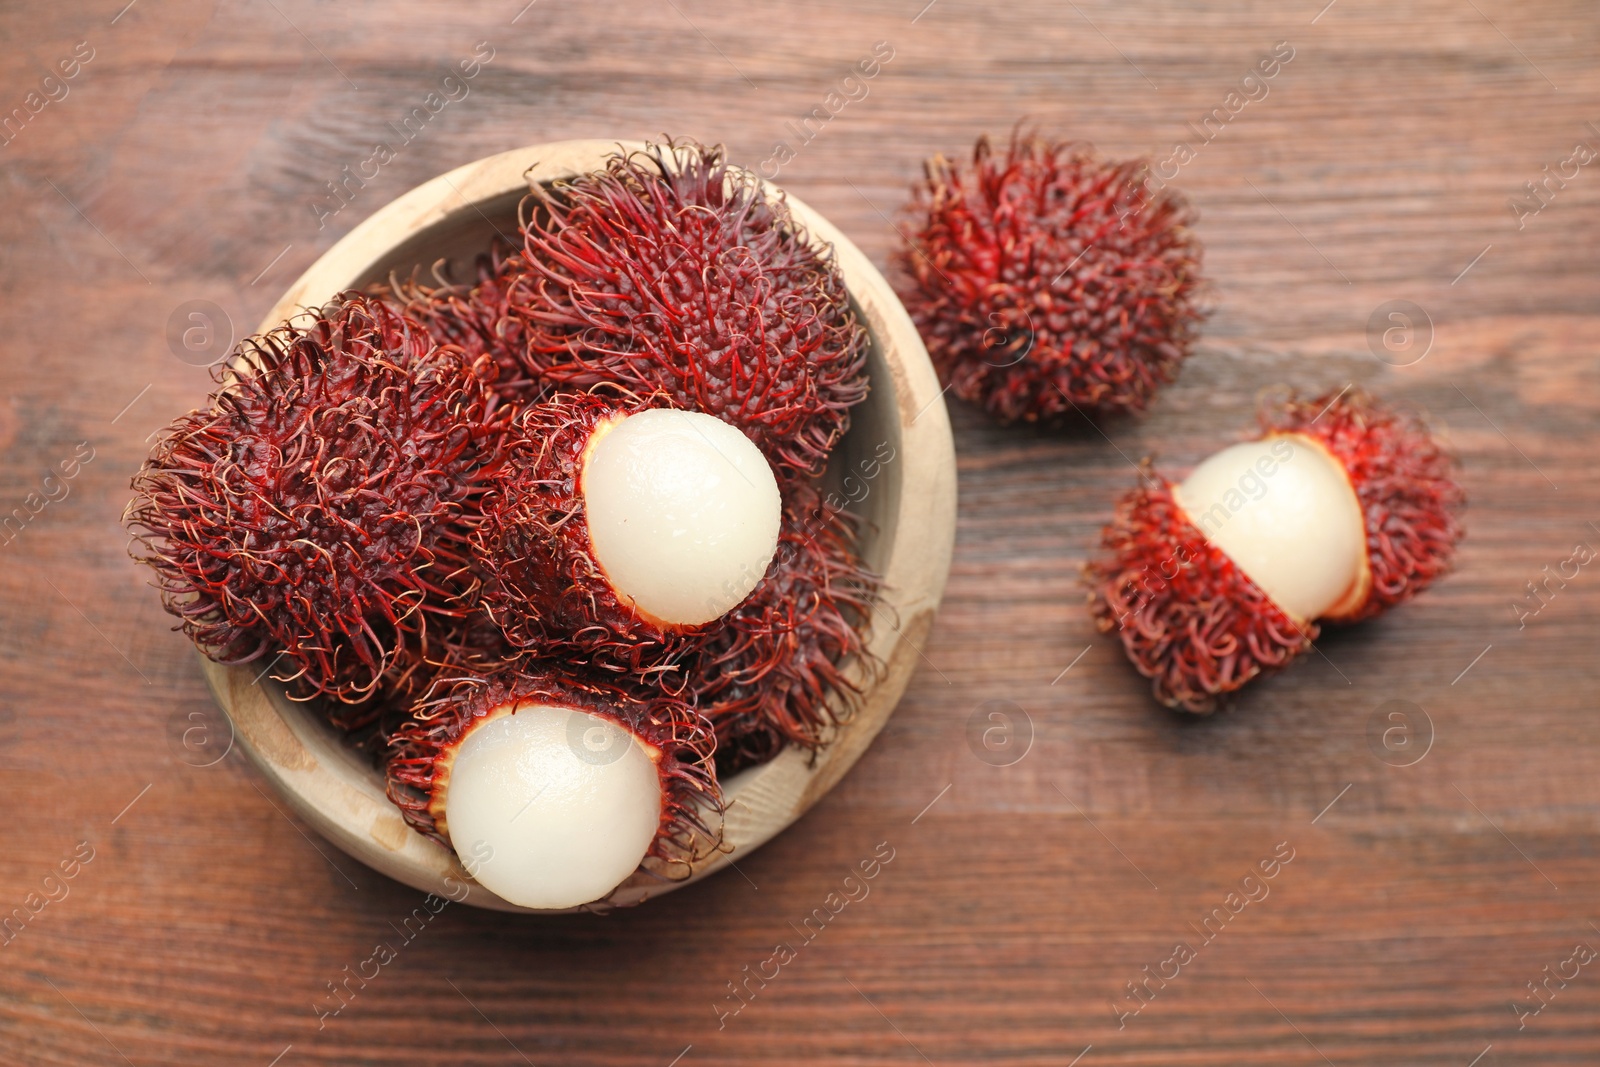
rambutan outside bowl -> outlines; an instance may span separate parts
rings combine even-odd
[[[955,528],[956,470],[952,438],[940,386],[915,326],[880,273],[854,244],[821,215],[790,195],[789,209],[814,240],[831,245],[856,310],[869,333],[870,396],[854,410],[851,429],[832,455],[823,487],[835,489],[865,521],[860,547],[865,560],[885,581],[864,638],[880,665],[874,673],[858,663],[849,668],[864,690],[856,711],[815,758],[795,748],[724,781],[723,848],[695,865],[688,879],[667,881],[641,871],[617,888],[604,904],[630,905],[701,879],[765,843],[811,808],[859,758],[893,712],[919,660],[947,579]],[[495,910],[526,912],[471,880],[452,852],[409,827],[386,797],[381,773],[319,717],[314,707],[292,700],[255,665],[229,668],[201,658],[213,696],[231,720],[238,745],[295,811],[321,834],[355,859],[411,887]],[[639,143],[587,140],[550,143],[512,150],[459,167],[412,190],[382,208],[334,245],[292,285],[262,321],[262,332],[343,292],[447,260],[455,278],[470,278],[472,264],[497,234],[517,246],[518,205],[531,186],[598,170],[615,151],[642,148]],[[886,445],[894,454],[871,478],[864,476]]]

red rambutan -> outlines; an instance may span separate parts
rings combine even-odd
[[[1226,448],[1200,464],[1181,484],[1153,478],[1124,497],[1101,539],[1105,556],[1086,565],[1091,610],[1103,632],[1116,630],[1137,670],[1152,680],[1156,698],[1171,707],[1204,714],[1215,709],[1221,697],[1309,648],[1318,635],[1318,620],[1344,622],[1367,618],[1418,593],[1448,571],[1462,531],[1455,515],[1465,498],[1452,476],[1452,461],[1417,418],[1390,410],[1357,389],[1305,401],[1291,397],[1262,406],[1262,437]]]
[[[433,697],[437,688],[461,677],[482,677],[514,670],[527,656],[512,645],[480,599],[463,616],[438,618],[418,642],[411,643],[397,656],[382,679],[380,733],[385,733],[406,719],[417,704]]]
[[[327,696],[349,704],[366,704],[407,649],[425,646],[430,621],[464,615],[478,593],[466,539],[502,431],[492,395],[493,365],[432,344],[426,332],[385,305],[351,292],[302,321],[247,341],[218,373],[220,387],[207,408],[185,415],[167,429],[132,484],[136,494],[124,516],[143,552],[137,557],[153,566],[167,608],[207,656],[236,665],[276,655],[276,675],[299,697]],[[334,721],[353,726],[372,715],[368,710],[332,709]]]
[[[486,677],[463,677],[444,685],[389,737],[385,766],[389,795],[413,827],[455,849],[480,883],[511,902],[535,908],[569,908],[601,900],[641,865],[663,877],[687,876],[691,862],[710,853],[719,839],[703,817],[722,806],[711,760],[715,742],[708,725],[687,703],[656,693],[648,696],[592,678],[533,664],[524,669]]]
[[[854,522],[843,512],[827,505],[812,484],[801,482],[786,488],[783,529],[776,554],[765,577],[752,593],[705,634],[688,665],[698,709],[709,719],[718,737],[717,762],[723,774],[772,759],[787,743],[814,750],[824,745],[832,727],[850,715],[860,690],[845,672],[852,660],[872,666],[861,635],[879,581],[856,556]]]
[[[855,318],[839,271],[756,177],[727,163],[722,148],[670,142],[613,158],[604,171],[582,176],[534,194],[536,207],[526,225],[525,253],[530,270],[511,297],[529,327],[529,359],[555,388],[583,390],[611,382],[640,393],[664,392],[675,406],[706,412],[737,427],[786,472],[820,473],[831,448],[848,427],[850,408],[866,396],[866,333]]]
[[[387,303],[424,328],[436,345],[456,345],[473,358],[487,355],[495,361],[499,371],[495,385],[497,393],[507,402],[523,403],[541,400],[549,389],[528,359],[527,330],[523,316],[512,311],[510,300],[513,287],[526,284],[527,263],[520,252],[507,252],[497,247],[478,259],[475,283],[457,284],[439,275],[436,265],[433,285],[412,277],[403,280],[392,277],[387,284],[372,286],[370,296]]]
[[[1142,410],[1157,387],[1171,380],[1188,353],[1202,312],[1197,303],[1201,246],[1191,227],[1194,217],[1181,194],[1149,186],[1145,161],[1102,162],[1085,146],[1017,132],[1001,156],[984,136],[977,142],[970,169],[939,156],[929,160],[907,211],[911,233],[895,257],[901,295],[942,377],[958,397],[980,405],[1001,420],[1053,420],[1072,413],[1117,413]]]

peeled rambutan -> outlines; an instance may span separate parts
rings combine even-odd
[[[873,668],[862,638],[879,581],[856,556],[854,522],[844,512],[828,505],[809,482],[787,486],[783,530],[769,570],[755,590],[707,633],[688,664],[697,705],[716,731],[718,767],[724,774],[771,759],[788,743],[815,751],[827,741],[832,728],[851,714],[860,691],[846,670],[852,662]]]
[[[728,164],[722,148],[671,142],[612,158],[604,171],[572,179],[536,193],[526,228],[527,285],[513,290],[513,304],[529,323],[529,358],[554,388],[584,390],[608,381],[640,393],[664,392],[675,406],[706,412],[739,428],[784,472],[817,473],[848,426],[850,409],[867,394],[866,335],[851,309],[846,289],[834,264],[757,178]]]
[[[712,762],[715,740],[704,720],[686,702],[657,693],[650,695],[548,665],[530,664],[523,669],[485,677],[462,676],[424,703],[389,737],[385,765],[389,794],[411,826],[455,849],[481,884],[512,903],[535,908],[570,908],[600,901],[642,865],[662,877],[686,877],[691,862],[710,853],[719,840],[704,818],[722,807]]]
[[[369,706],[388,672],[412,649],[426,644],[429,627],[467,612],[479,592],[466,539],[503,431],[491,389],[495,367],[453,348],[435,347],[421,327],[380,302],[351,293],[302,320],[248,341],[218,373],[219,387],[207,407],[179,419],[163,433],[132,485],[136,495],[124,517],[141,549],[136,556],[154,567],[167,609],[203,651],[218,662],[237,664],[273,657],[275,675],[299,698],[323,696],[362,708],[329,710],[336,722],[353,727],[375,714]]]
[[[1142,411],[1157,387],[1171,380],[1190,349],[1202,311],[1199,306],[1201,248],[1186,199],[1171,190],[1150,187],[1145,161],[1101,161],[1086,146],[1017,133],[1001,156],[985,136],[978,141],[969,168],[936,155],[925,166],[925,179],[913,187],[906,246],[895,254],[900,294],[942,377],[958,397],[980,405],[1000,420],[1050,421],[1079,410],[1086,414]]]
[[[1462,531],[1455,515],[1465,498],[1452,476],[1452,460],[1415,416],[1393,411],[1357,389],[1303,401],[1292,396],[1262,405],[1262,437],[1226,448],[1203,462],[1180,484],[1153,477],[1124,497],[1101,539],[1105,555],[1086,565],[1091,610],[1103,632],[1118,631],[1128,655],[1164,705],[1202,714],[1215,710],[1221,697],[1310,648],[1319,633],[1317,621],[1348,622],[1368,618],[1419,593],[1448,571]]]
[[[765,573],[779,539],[780,497],[772,469],[750,440],[730,425],[703,413],[656,406],[660,399],[596,393],[563,395],[523,409],[512,428],[506,454],[472,543],[477,560],[490,577],[484,600],[514,647],[538,654],[555,654],[608,671],[658,675],[675,669],[684,647],[676,636],[698,631],[744,599]]]

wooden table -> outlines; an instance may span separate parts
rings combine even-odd
[[[1600,580],[1585,566],[1531,615],[1525,588],[1600,539],[1600,477],[1583,455],[1600,440],[1600,168],[1566,164],[1578,143],[1600,146],[1600,16],[1591,3],[1465,0],[1203,3],[903,3],[584,5],[518,0],[470,6],[99,1],[4,12],[0,110],[36,103],[1,150],[0,511],[45,502],[0,554],[0,780],[11,799],[0,851],[0,912],[52,899],[0,948],[0,1060],[7,1064],[1032,1064],[1579,1064],[1600,1056],[1600,966],[1564,962],[1600,947],[1596,689]],[[955,405],[962,497],[954,573],[922,667],[896,717],[852,774],[799,825],[710,882],[611,917],[523,921],[457,907],[406,925],[420,898],[310,837],[227,742],[192,656],[125,552],[119,516],[148,435],[207,393],[205,362],[339,235],[398,193],[455,164],[531,141],[676,132],[727,142],[736,158],[758,166],[785,140],[796,152],[778,176],[883,262],[897,238],[888,224],[926,153],[955,152],[1024,116],[1123,156],[1196,149],[1176,181],[1199,205],[1216,307],[1201,347],[1147,417],[1075,433],[1002,429]],[[1077,570],[1142,455],[1181,471],[1249,425],[1255,391],[1280,380],[1311,390],[1356,383],[1429,409],[1455,440],[1472,501],[1458,573],[1412,607],[1321,641],[1320,650],[1209,721],[1167,714],[1084,612]],[[1192,130],[1282,41],[1294,56],[1207,144]],[[882,40],[894,54],[807,143],[790,132]],[[1412,301],[1431,320],[1400,367],[1376,359],[1389,301]],[[876,849],[894,859],[808,943],[796,929]],[[1247,873],[1278,855],[1266,896],[1205,925]],[[396,957],[341,1001],[330,994],[384,942]],[[1010,750],[968,743],[996,709],[1010,713]],[[729,996],[782,942],[800,946],[775,977]],[[1548,166],[1557,177],[1520,214],[1509,205]],[[465,97],[442,79],[477,57]]]

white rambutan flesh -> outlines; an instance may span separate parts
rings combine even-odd
[[[654,750],[618,722],[585,710],[537,704],[521,704],[474,724],[461,742],[451,762],[444,808],[449,837],[460,854],[484,858],[474,873],[478,882],[511,903],[538,909],[570,908],[602,899],[639,867],[660,829],[663,793]]]
[[[1364,594],[1367,578],[1364,514],[1344,467],[1318,443],[1300,434],[1281,434],[1231,446],[1204,460],[1174,491],[1175,499],[1190,521],[1286,614],[1305,624]]]
[[[582,490],[594,555],[618,595],[646,615],[672,626],[693,626],[711,622],[741,602],[760,581],[772,559],[779,535],[781,504],[776,478],[765,457],[741,431],[713,416],[699,412],[655,408],[624,416],[599,426],[589,444],[582,475]]]

